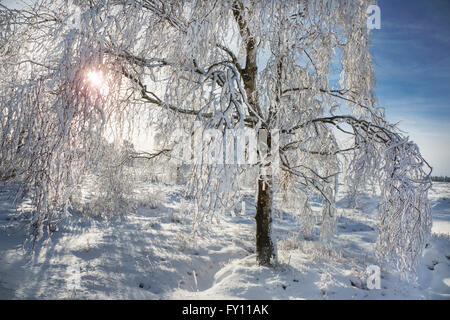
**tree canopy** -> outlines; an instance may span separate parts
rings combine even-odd
[[[273,192],[281,191],[295,196],[304,215],[308,215],[308,200],[313,192],[323,199],[322,235],[325,241],[332,233],[335,221],[335,199],[338,175],[355,193],[366,185],[379,185],[381,192],[378,250],[380,257],[394,261],[400,269],[412,268],[432,227],[427,193],[431,185],[431,169],[415,145],[397,127],[386,120],[383,109],[377,106],[366,9],[372,1],[297,1],[257,0],[198,1],[120,0],[62,1],[36,0],[18,10],[0,4],[0,144],[0,176],[5,182],[20,178],[23,183],[22,193],[31,193],[34,207],[29,229],[35,237],[51,232],[51,225],[58,221],[69,205],[74,186],[102,159],[101,142],[108,127],[120,126],[134,119],[148,117],[148,124],[168,136],[176,127],[191,135],[197,122],[205,129],[212,128],[224,133],[230,129],[267,130],[268,134],[267,147],[269,158],[259,157],[256,165],[237,166],[200,164],[191,166],[190,192],[196,200],[200,221],[207,215],[232,206],[240,189],[238,176],[256,167],[257,185],[257,237],[258,259],[261,264],[270,263],[275,254],[270,238],[270,230]],[[266,170],[275,160],[280,165],[273,170]],[[277,132],[277,139],[269,132]]]

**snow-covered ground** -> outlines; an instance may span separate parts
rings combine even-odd
[[[275,269],[256,266],[254,250],[255,225],[254,220],[255,208],[252,196],[245,198],[245,213],[233,213],[193,237],[189,207],[180,187],[153,184],[140,187],[140,193],[158,189],[158,206],[143,206],[133,213],[107,221],[98,217],[74,212],[61,223],[58,230],[47,244],[37,246],[34,255],[25,255],[22,246],[24,232],[14,223],[11,190],[4,187],[0,188],[0,299],[259,299],[450,299],[450,184],[436,182],[430,193],[433,216],[433,234],[417,268],[417,282],[404,281],[394,272],[381,269],[381,289],[368,290],[366,267],[378,264],[375,255],[377,199],[367,196],[362,198],[357,209],[347,209],[345,198],[339,201],[338,233],[333,250],[323,249],[316,236],[306,240],[298,237],[298,225],[295,219],[295,210],[275,211],[274,230],[278,243],[279,264]],[[79,288],[73,280],[76,274],[69,274],[70,270],[79,270]],[[319,210],[319,203],[312,210]]]

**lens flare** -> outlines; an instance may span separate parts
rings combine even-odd
[[[92,88],[99,91],[101,95],[107,95],[109,92],[109,88],[106,80],[104,76],[102,71],[94,70],[92,70],[87,73],[87,78],[88,82],[91,87]]]

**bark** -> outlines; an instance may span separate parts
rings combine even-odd
[[[261,177],[258,180],[258,194],[256,216],[255,215],[256,223],[256,249],[257,261],[259,265],[271,266],[274,263],[276,258],[275,251],[271,236],[272,216],[272,183],[270,178],[269,182]]]
[[[261,164],[260,166],[260,174],[258,180],[258,190],[256,214],[255,218],[256,222],[256,252],[258,265],[270,266],[275,262],[276,256],[275,250],[271,236],[272,214],[272,176],[265,171]],[[255,116],[255,112],[259,118],[263,117],[260,107],[257,90],[257,77],[258,73],[257,62],[257,54],[258,48],[255,39],[251,34],[244,17],[244,6],[241,1],[236,0],[233,5],[233,14],[239,28],[240,32],[246,51],[246,62],[245,67],[241,72],[245,90],[249,104],[253,109],[248,111],[251,116]],[[265,135],[267,139],[266,151],[259,150],[261,156],[261,152],[265,154],[270,151],[270,132]],[[257,144],[261,147],[261,141]],[[265,169],[270,170],[270,168]]]
[[[256,246],[257,260],[260,265],[272,265],[276,259],[276,254],[271,235],[272,217],[273,188],[271,163],[269,160],[266,164],[265,162],[260,163],[260,169],[258,181],[258,188],[257,207],[255,219],[256,219]],[[271,149],[271,136],[269,131],[265,129],[261,129],[258,134],[258,151],[261,159],[267,159]]]

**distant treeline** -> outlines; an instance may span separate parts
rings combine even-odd
[[[432,181],[439,182],[450,182],[450,177],[444,176],[432,176],[431,179]]]

